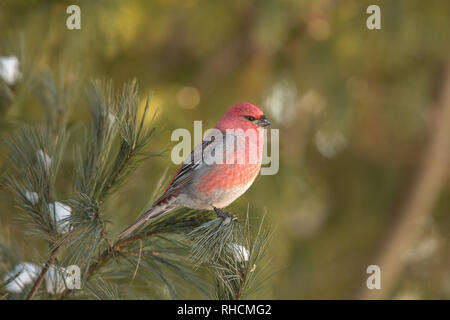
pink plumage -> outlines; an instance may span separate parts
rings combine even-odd
[[[216,125],[213,133],[207,134],[201,144],[196,146],[181,168],[177,172],[160,198],[156,201],[151,209],[146,212],[135,222],[120,234],[119,239],[124,238],[149,219],[161,215],[181,206],[193,209],[199,209],[215,210],[217,214],[223,217],[231,215],[219,209],[226,207],[244,193],[251,185],[259,173],[261,166],[262,152],[264,141],[263,131],[264,127],[272,124],[259,108],[249,103],[242,103],[230,107]]]

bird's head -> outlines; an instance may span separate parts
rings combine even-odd
[[[217,123],[216,128],[224,131],[227,129],[240,129],[244,130],[253,129],[263,128],[271,124],[270,120],[266,117],[260,109],[254,105],[249,103],[243,103],[232,106],[228,109],[223,116],[221,120]]]

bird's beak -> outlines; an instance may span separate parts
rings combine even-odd
[[[271,125],[271,121],[269,120],[267,116],[263,115],[261,118],[256,120],[256,122],[257,126],[261,127],[265,127]]]

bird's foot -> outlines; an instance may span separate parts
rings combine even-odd
[[[217,216],[225,220],[228,218],[232,220],[236,220],[237,219],[234,215],[229,212],[225,212],[220,209],[219,208],[213,207],[215,212],[216,212]]]

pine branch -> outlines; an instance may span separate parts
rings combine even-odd
[[[49,269],[53,264],[56,259],[56,257],[60,247],[58,247],[53,250],[52,251],[48,260],[45,264],[36,280],[35,281],[26,298],[28,300],[32,300],[34,297],[37,291],[41,285]]]
[[[95,263],[91,264],[87,270],[86,275],[86,281],[96,272],[112,257],[117,253],[121,253],[130,254],[130,251],[127,251],[123,248],[133,244],[137,241],[163,235],[163,234],[188,232],[205,221],[210,214],[209,212],[198,212],[197,214],[193,214],[192,210],[181,209],[176,212],[161,217],[141,231],[125,239],[119,239],[112,244],[109,245],[98,257]],[[73,290],[67,290],[62,294],[62,298],[67,298],[72,294]]]
[[[8,140],[11,151],[9,160],[12,164],[14,173],[6,176],[6,183],[9,189],[17,195],[18,203],[31,218],[51,247],[55,244],[59,236],[55,204],[51,213],[51,202],[55,198],[54,185],[60,157],[64,149],[64,120],[63,101],[55,100],[53,104],[44,96],[41,101],[47,109],[47,127],[26,128],[16,133],[15,137]],[[54,262],[61,246],[57,246],[51,250],[50,256],[28,294],[26,299],[33,299],[49,269]],[[55,88],[52,75],[47,75],[45,84],[47,89],[51,87],[55,90],[45,90],[37,92],[50,92],[56,95],[67,96],[67,91]],[[21,170],[24,164],[28,174],[19,179],[15,177]]]
[[[266,260],[263,259],[268,245],[272,236],[272,232],[267,230],[263,227],[264,218],[262,219],[257,233],[253,236],[250,227],[249,217],[247,211],[247,216],[243,224],[238,221],[218,218],[202,225],[192,231],[189,236],[193,242],[192,247],[192,254],[191,258],[195,266],[205,265],[212,273],[215,279],[216,285],[216,290],[213,296],[218,299],[233,299],[238,300],[245,296],[249,296],[259,290],[269,277],[265,275]]]
[[[32,299],[36,296],[43,281],[55,264],[82,266],[82,289],[79,293],[97,298],[106,297],[117,297],[117,285],[107,280],[108,273],[120,281],[130,274],[131,281],[127,287],[135,280],[147,282],[156,290],[157,282],[166,287],[171,297],[177,296],[178,282],[170,280],[171,275],[178,277],[202,294],[221,299],[240,299],[249,295],[251,286],[256,288],[262,278],[254,277],[263,269],[261,260],[269,238],[268,233],[260,229],[254,240],[250,234],[248,216],[243,226],[237,221],[212,219],[213,213],[208,211],[195,211],[183,208],[154,219],[130,237],[113,241],[107,230],[108,221],[104,209],[107,200],[145,157],[144,150],[156,129],[147,130],[145,126],[149,105],[148,99],[142,116],[138,116],[139,100],[135,81],[126,84],[119,93],[114,90],[111,82],[94,81],[87,92],[91,119],[74,151],[75,172],[73,182],[73,197],[63,203],[72,210],[67,217],[58,220],[56,216],[57,194],[55,184],[59,163],[65,144],[66,121],[61,118],[59,102],[64,100],[65,89],[60,89],[51,81],[45,80],[41,90],[51,91],[41,99],[47,104],[55,106],[56,117],[52,117],[54,125],[27,127],[17,132],[9,141],[11,151],[9,162],[12,168],[8,173],[6,181],[24,215],[23,221],[30,226],[30,230],[47,241],[50,248],[49,256],[27,295],[27,299]],[[212,287],[203,273],[201,277],[196,275],[197,268],[206,268],[215,281],[215,291],[211,292]],[[62,298],[67,298],[75,292],[67,287],[58,295]],[[111,257],[116,263],[113,268],[110,264]],[[241,246],[246,252],[235,250]]]
[[[68,91],[62,86],[57,87],[50,76],[44,78],[41,84],[41,101],[49,110],[49,119],[44,127],[25,127],[8,140],[11,149],[9,163],[12,168],[5,178],[6,184],[16,197],[17,203],[25,211],[24,221],[30,225],[32,231],[47,240],[52,249],[49,257],[27,297],[33,298],[63,245],[77,243],[86,248],[91,247],[87,260],[93,255],[99,243],[98,239],[105,239],[106,235],[104,227],[106,222],[102,216],[100,206],[110,192],[134,169],[137,162],[143,156],[142,151],[155,131],[144,130],[144,123],[149,105],[148,100],[143,117],[138,119],[138,99],[136,83],[132,82],[125,85],[121,94],[115,96],[111,83],[106,84],[94,82],[90,107],[93,118],[93,123],[84,143],[88,148],[86,153],[80,152],[76,177],[80,177],[74,185],[79,200],[71,200],[72,215],[58,222],[56,218],[56,208],[49,205],[56,199],[54,185],[59,159],[63,149],[65,126],[61,104]],[[63,235],[60,231],[61,224],[67,225],[71,231]],[[108,110],[110,106],[118,116],[112,117]],[[120,141],[120,148],[116,151],[114,147],[115,142]],[[21,175],[24,167],[28,174]],[[114,125],[115,118],[119,123]]]
[[[125,239],[121,239],[112,244],[109,248],[105,249],[99,256],[96,262],[90,265],[87,272],[87,279],[97,270],[116,252],[123,252],[122,247],[134,242],[134,241],[152,237],[161,234],[158,232],[144,232]],[[63,298],[66,298],[72,294],[72,290],[68,289],[62,295]],[[124,251],[127,253],[129,252]]]

